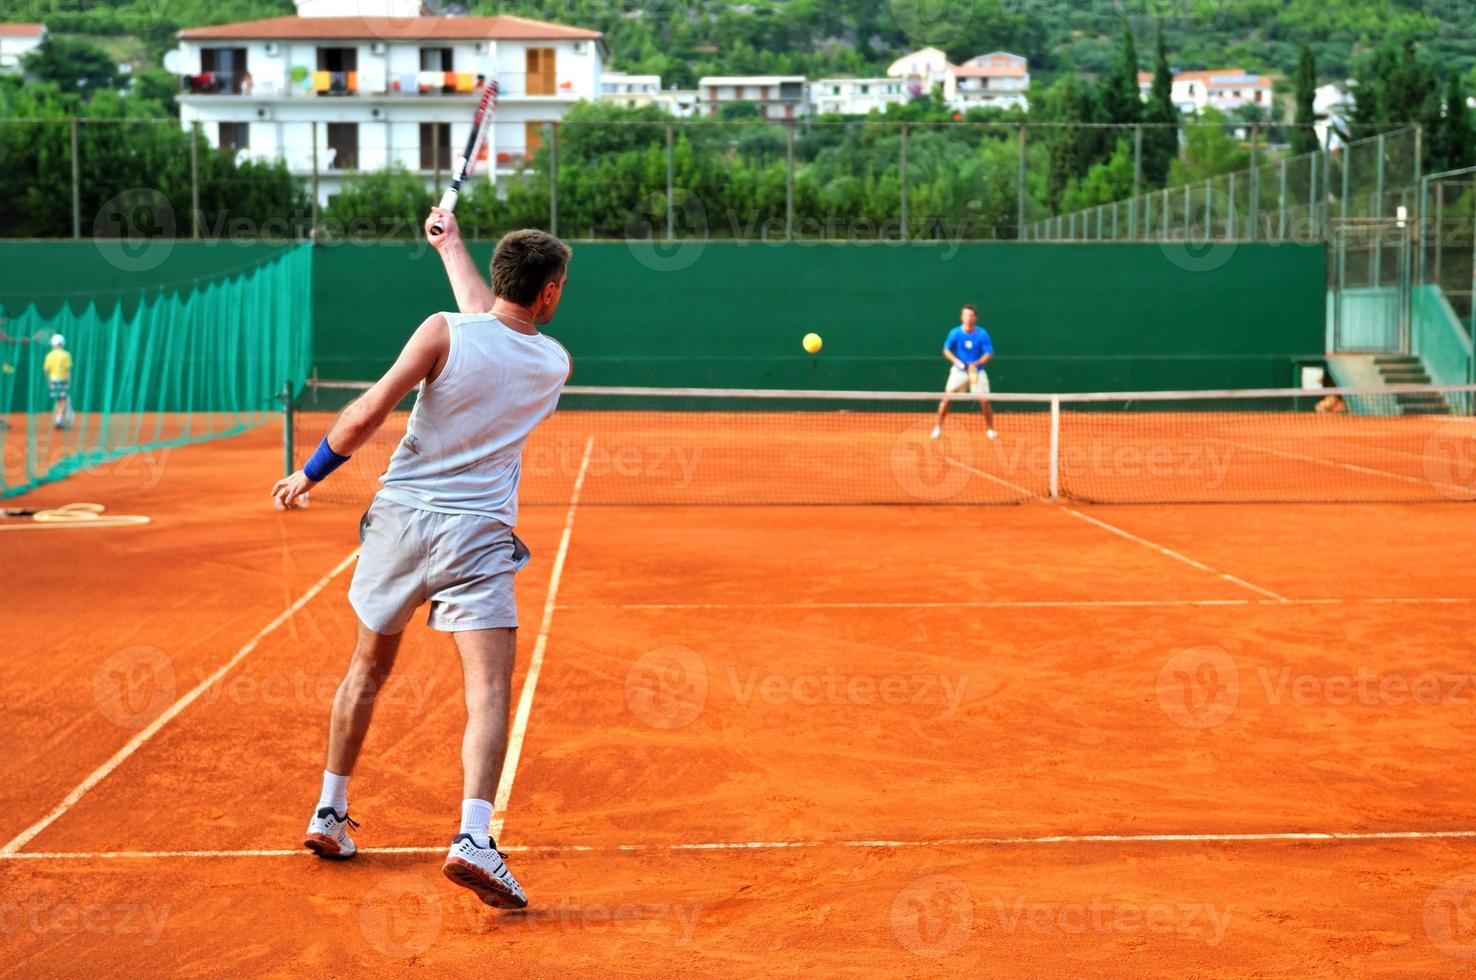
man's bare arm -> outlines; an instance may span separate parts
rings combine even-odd
[[[327,437],[329,449],[338,456],[350,456],[367,442],[385,421],[398,403],[420,382],[433,382],[444,367],[449,353],[450,341],[449,329],[444,315],[435,314],[422,323],[385,375],[343,411],[333,425]],[[276,506],[281,509],[292,509],[297,498],[317,484],[300,469],[290,476],[276,482],[272,492]]]
[[[491,289],[483,278],[460,235],[459,227],[452,212],[437,207],[432,209],[425,226],[428,241],[438,252],[442,260],[460,313],[482,313],[491,309],[495,299]],[[441,233],[433,232],[433,225],[441,225]]]

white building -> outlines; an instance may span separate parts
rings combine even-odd
[[[1174,74],[1171,89],[1172,101],[1182,114],[1196,114],[1207,108],[1213,108],[1228,114],[1243,105],[1256,105],[1269,112],[1272,108],[1272,82],[1270,78],[1247,72],[1239,67],[1198,71],[1181,72]],[[1141,96],[1146,100],[1151,93],[1153,73],[1141,72],[1138,77]]]
[[[661,92],[661,76],[653,74],[641,74],[633,75],[622,72],[604,72],[600,78],[601,100],[632,108],[653,104]]]
[[[21,72],[21,59],[41,44],[46,34],[45,25],[38,23],[9,23],[0,25],[0,72]]]
[[[168,60],[182,76],[179,100],[184,127],[200,122],[204,137],[221,148],[235,148],[257,157],[284,159],[293,174],[313,173],[315,149],[321,199],[335,193],[344,174],[399,164],[432,180],[435,174],[447,174],[470,132],[474,106],[484,79],[496,79],[500,91],[493,124],[488,134],[481,173],[513,172],[541,145],[546,124],[557,122],[574,102],[599,97],[603,42],[596,31],[511,16],[423,16],[418,0],[364,0],[379,16],[359,16],[359,0],[298,0],[299,15],[182,30],[178,52]]]
[[[1320,146],[1334,150],[1344,144],[1339,132],[1347,133],[1349,123],[1355,107],[1355,96],[1353,91],[1356,80],[1330,83],[1316,88],[1314,94],[1314,126]]]
[[[652,97],[653,103],[663,108],[669,114],[678,118],[692,118],[699,115],[701,106],[699,90],[693,89],[671,89],[661,91]]]
[[[912,99],[926,95],[941,84],[945,89],[945,98],[951,94],[954,81],[948,73],[951,66],[945,53],[939,49],[930,47],[903,56],[891,64],[886,71],[888,77],[902,80],[906,99]]]
[[[837,78],[820,79],[810,83],[811,111],[816,114],[833,113],[848,115],[864,115],[876,111],[885,111],[887,106],[904,104],[909,98],[901,79],[888,77],[876,78]]]
[[[973,58],[959,66],[949,66],[947,71],[952,91],[950,95],[945,86],[945,97],[950,105],[959,109],[978,107],[1011,108],[1026,108],[1029,83],[1028,61],[1024,57],[1007,52],[996,51]]]
[[[717,117],[723,104],[744,102],[754,104],[762,117],[773,120],[785,120],[799,118],[808,114],[809,107],[806,91],[808,81],[802,76],[708,76],[700,79],[698,84],[700,115]]]

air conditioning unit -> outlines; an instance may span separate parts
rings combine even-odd
[[[378,106],[371,109],[371,118],[378,120],[384,118],[384,110]]]
[[[264,107],[258,107],[256,111],[256,116],[258,120],[270,120],[272,117],[272,112],[270,108]]]
[[[587,50],[587,42],[583,41],[576,41],[573,46],[574,53],[577,55],[584,55]]]
[[[488,42],[483,41],[479,41],[474,44],[474,50],[477,55],[486,55],[489,50],[489,46]]]
[[[381,56],[385,54],[386,50],[386,44],[382,41],[373,41],[370,45],[370,51],[372,55]]]
[[[264,49],[265,55],[269,57],[275,57],[279,55],[280,51],[280,45],[276,42],[265,42]]]

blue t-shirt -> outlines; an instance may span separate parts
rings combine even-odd
[[[966,365],[975,363],[988,354],[993,354],[993,349],[991,339],[985,330],[976,324],[972,332],[966,331],[962,325],[954,327],[947,336],[944,347]]]

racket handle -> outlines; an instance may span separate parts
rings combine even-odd
[[[448,188],[441,199],[438,206],[442,209],[448,211],[454,211],[455,206],[458,198],[458,191],[454,188]],[[432,232],[436,234],[440,234],[445,230],[443,225],[438,219],[431,227]]]

